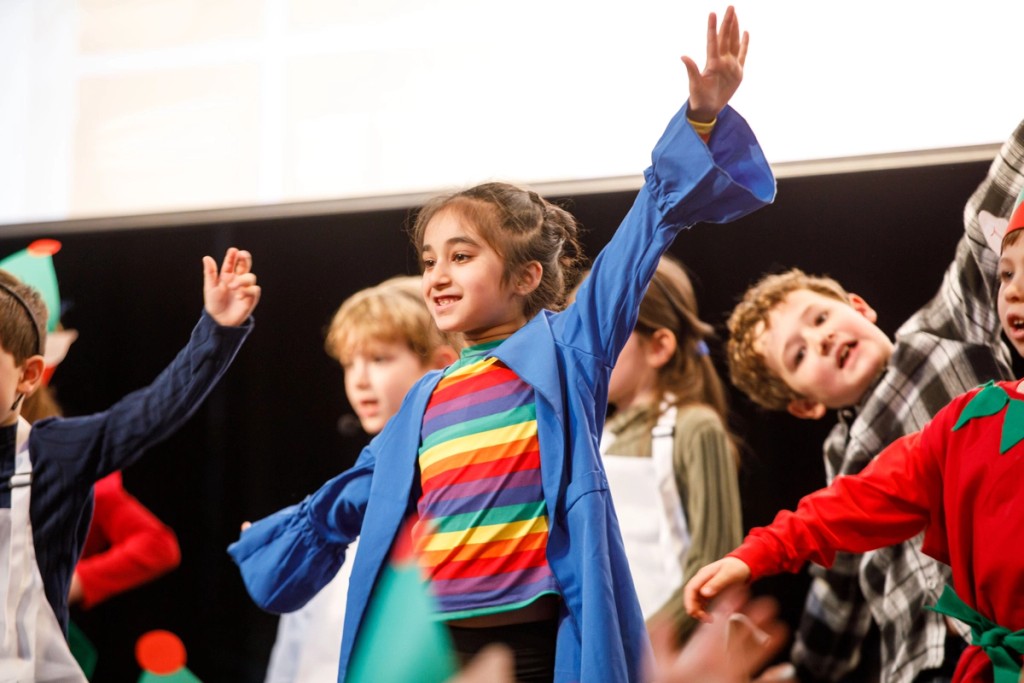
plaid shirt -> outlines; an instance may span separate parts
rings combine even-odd
[[[986,177],[965,206],[965,231],[937,295],[898,329],[894,351],[886,372],[856,408],[840,410],[839,419],[823,446],[829,482],[837,476],[859,472],[892,440],[918,430],[953,398],[990,379],[1013,379],[1010,357],[999,336],[1001,328],[996,308],[998,256],[986,243],[979,217],[983,211],[998,217],[1007,217],[1024,182],[1024,121],[1020,124],[994,160]],[[909,683],[922,671],[942,666],[947,629],[943,617],[922,607],[934,604],[951,575],[948,567],[922,554],[921,537],[862,555],[839,553],[831,570],[812,565],[812,583],[792,655],[802,680],[837,680],[857,666],[861,643],[873,618],[881,634],[882,683]]]

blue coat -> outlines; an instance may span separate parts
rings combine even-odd
[[[543,487],[549,519],[548,560],[563,597],[557,641],[556,681],[641,681],[649,650],[645,627],[635,594],[598,449],[605,414],[609,372],[635,324],[640,303],[659,260],[680,230],[699,221],[729,222],[773,200],[775,181],[751,131],[740,116],[728,108],[720,116],[709,148],[685,120],[685,109],[676,114],[655,150],[644,187],[611,242],[597,258],[574,303],[561,313],[543,311],[491,352],[535,389]],[[414,385],[398,413],[362,453],[356,464],[299,504],[255,524],[229,549],[255,602],[272,611],[296,610],[332,578],[342,563],[347,543],[362,536],[350,584],[338,680],[344,680],[347,664],[370,597],[398,530],[415,506],[419,490],[417,456],[422,415],[441,373],[433,372]]]

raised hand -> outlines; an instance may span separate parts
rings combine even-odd
[[[256,283],[256,276],[252,271],[252,255],[248,252],[232,247],[227,250],[219,272],[216,263],[211,256],[203,256],[204,286],[204,303],[207,313],[221,326],[236,326],[242,324],[250,315],[259,301],[261,290]]]
[[[712,122],[727,104],[740,85],[749,42],[749,33],[743,32],[741,40],[738,20],[733,6],[729,6],[725,13],[720,30],[717,29],[717,18],[714,12],[709,15],[707,34],[707,59],[702,73],[693,59],[687,56],[681,57],[689,76],[689,119],[700,122]]]

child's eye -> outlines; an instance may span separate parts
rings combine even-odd
[[[821,312],[816,315],[814,319],[814,324],[819,325],[823,324],[826,320],[828,316],[827,312]]]
[[[999,274],[1000,281],[1007,282],[1011,280],[1013,276],[1013,272],[1006,270],[1001,270]]]
[[[435,259],[431,258],[424,257],[422,260],[422,268],[427,269],[432,268],[435,264]]]
[[[457,263],[465,262],[465,261],[469,260],[470,256],[464,253],[457,253],[453,255],[452,260]]]
[[[805,356],[805,350],[802,346],[801,348],[799,348],[794,356],[793,361],[794,367],[798,367],[801,363]]]

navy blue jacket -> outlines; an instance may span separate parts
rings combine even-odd
[[[67,597],[73,572],[81,553],[92,516],[94,482],[110,473],[128,466],[140,458],[146,450],[171,434],[193,414],[230,364],[252,327],[252,319],[240,327],[221,327],[204,312],[188,343],[167,368],[147,387],[127,395],[106,411],[82,417],[43,419],[34,424],[29,437],[29,452],[33,468],[31,490],[30,515],[35,553],[47,598],[62,628],[67,632],[68,610]],[[0,429],[0,473],[13,471],[16,429],[16,424]]]

